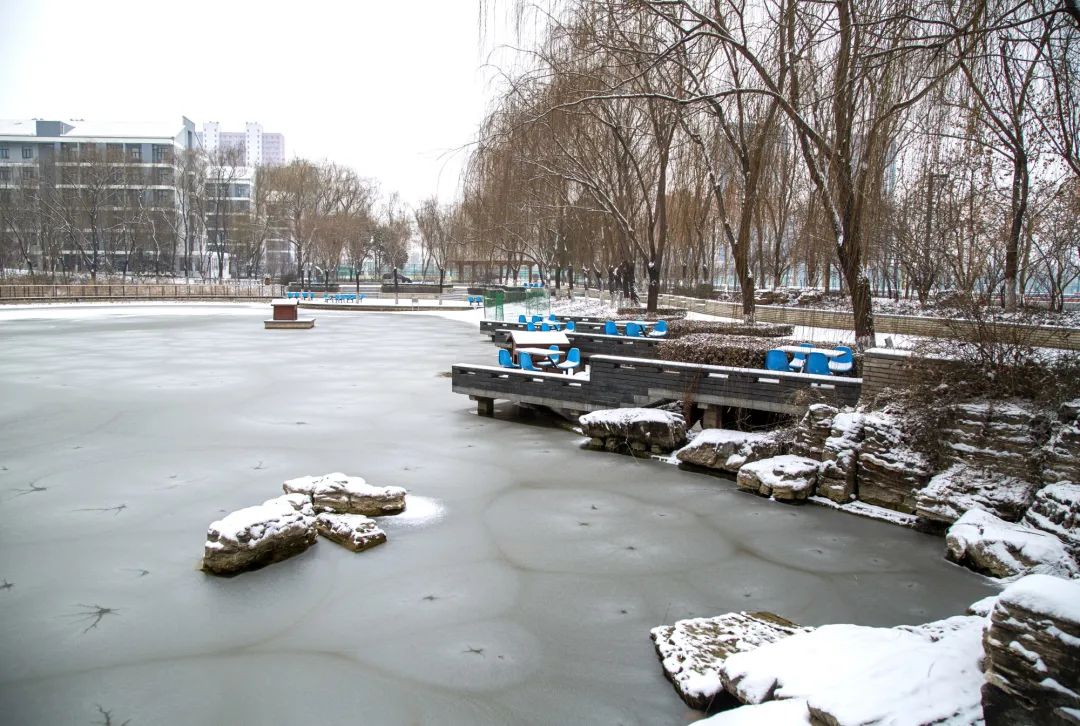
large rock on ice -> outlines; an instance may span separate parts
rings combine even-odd
[[[1077,566],[1060,540],[1052,534],[1020,524],[1008,523],[983,510],[971,510],[958,519],[949,529],[946,535],[947,558],[976,571],[996,577],[1004,578],[1033,573],[1055,574],[1070,576],[1078,571]]]
[[[1054,534],[1060,539],[1076,560],[1080,561],[1080,483],[1061,483],[1047,485],[1036,494],[1032,504],[1024,516],[1023,523],[1040,530]]]
[[[782,455],[746,464],[739,470],[736,481],[739,488],[781,501],[801,501],[813,494],[820,463],[810,458],[792,455]]]
[[[907,513],[914,513],[916,508],[915,493],[927,484],[930,474],[930,463],[925,455],[911,448],[909,438],[903,429],[901,419],[882,411],[863,416],[863,428],[864,436],[858,459],[858,498],[870,504]]]
[[[783,618],[767,612],[735,612],[712,618],[697,618],[678,621],[674,624],[657,627],[649,631],[665,674],[681,698],[692,708],[705,710],[722,696],[724,662],[731,655],[807,630]]]
[[[218,575],[231,575],[265,566],[298,554],[314,544],[317,537],[314,517],[302,501],[286,496],[269,500],[263,504],[235,511],[210,525],[204,547],[203,570]]]
[[[863,438],[863,415],[854,411],[837,412],[833,417],[829,437],[825,440],[821,454],[822,465],[818,475],[817,494],[840,504],[848,503],[856,498],[857,484],[858,456]]]
[[[775,434],[747,432],[714,428],[703,430],[687,445],[675,452],[676,458],[683,463],[735,473],[746,463],[774,456],[779,453],[780,446]]]
[[[686,426],[684,418],[677,413],[653,408],[623,408],[595,411],[581,416],[579,420],[584,434],[592,439],[591,445],[595,448],[603,448],[612,451],[622,448],[629,448],[635,451],[659,453],[669,452],[682,446],[686,440]]]
[[[367,484],[363,478],[348,476],[338,471],[324,476],[306,476],[285,481],[283,487],[285,492],[301,494],[309,496],[316,511],[326,511],[344,514],[349,513],[370,516],[389,515],[401,513],[406,507],[406,489],[399,487],[378,487]]]
[[[379,528],[375,520],[363,515],[353,514],[341,514],[322,512],[316,518],[315,522],[318,533],[356,553],[386,542],[387,538],[383,530]]]
[[[1034,498],[1038,485],[1010,476],[972,467],[958,462],[932,478],[927,486],[916,494],[916,513],[922,522],[931,529],[952,524],[970,509],[983,509],[1008,522],[1018,522]]]
[[[826,439],[832,434],[833,420],[839,411],[836,407],[826,404],[811,404],[797,426],[793,447],[794,454],[820,460]]]
[[[1031,575],[1015,582],[1003,591],[993,608],[983,642],[985,654],[985,684],[982,690],[983,713],[988,726],[1023,724],[1075,724],[1080,722],[1080,582],[1043,575]]]
[[[897,724],[979,724],[981,717],[980,690],[984,679],[980,666],[983,617],[960,616],[924,625],[880,628],[851,625],[828,625],[730,656],[724,663],[723,674],[726,690],[744,703],[756,704],[777,699],[805,699],[812,723],[832,725]]]

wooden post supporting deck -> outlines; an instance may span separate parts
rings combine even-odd
[[[722,428],[722,417],[721,408],[717,406],[706,406],[701,421],[702,428]]]

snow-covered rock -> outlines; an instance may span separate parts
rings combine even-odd
[[[1044,448],[1044,466],[1042,474],[1045,481],[1053,483],[1064,482],[1080,483],[1080,398],[1064,403],[1058,409],[1058,421],[1053,425],[1049,440]]]
[[[686,440],[686,426],[684,418],[680,414],[655,408],[621,408],[595,411],[581,416],[579,420],[584,434],[592,439],[590,445],[595,448],[603,448],[612,451],[627,447],[635,451],[662,453],[669,452],[682,446]]]
[[[836,407],[826,404],[811,404],[797,426],[793,449],[794,453],[803,456],[820,460],[825,442],[831,434],[833,425],[833,420],[839,411]]]
[[[976,571],[996,577],[1006,578],[1035,572],[1071,576],[1078,571],[1076,563],[1058,538],[1047,532],[1020,524],[1007,523],[987,511],[969,510],[951,526],[946,535],[947,558]]]
[[[374,520],[364,515],[352,514],[339,514],[323,512],[316,517],[315,524],[319,534],[355,552],[364,550],[386,542],[387,537]]]
[[[856,498],[858,458],[863,438],[863,414],[851,411],[837,412],[833,417],[829,437],[825,440],[821,454],[822,465],[819,474],[817,489],[818,494],[840,504],[845,504]]]
[[[692,708],[705,710],[723,693],[722,673],[726,659],[733,655],[807,630],[769,612],[734,612],[712,618],[697,618],[678,621],[672,625],[660,626],[649,631],[665,674],[681,698]]]
[[[930,476],[930,463],[925,455],[911,448],[900,419],[888,413],[874,412],[863,417],[863,428],[864,436],[858,459],[858,498],[868,503],[907,513],[915,513],[915,493],[926,485]]]
[[[210,525],[204,547],[203,570],[218,575],[230,575],[262,567],[298,554],[314,544],[317,537],[314,518],[303,503],[287,496],[269,500],[263,504],[235,511]]]
[[[336,472],[322,476],[305,476],[285,481],[283,487],[285,492],[301,494],[309,496],[316,511],[326,511],[344,514],[348,513],[372,516],[397,514],[405,510],[406,504],[406,489],[399,487],[378,487],[367,484],[363,478],[348,476],[340,472]]]
[[[1045,575],[1030,575],[1008,586],[997,599],[983,641],[985,653],[985,684],[982,691],[983,712],[988,726],[1020,724],[1074,724],[1080,721],[1080,581],[1066,580]]]
[[[943,472],[936,474],[925,488],[916,493],[916,514],[931,528],[952,524],[970,509],[983,509],[1008,522],[1018,522],[1033,499],[1039,485],[1011,476],[973,467],[962,463],[956,463]]]
[[[801,501],[813,494],[820,463],[810,458],[792,455],[782,455],[746,464],[739,470],[736,481],[739,488],[781,501]]]
[[[805,699],[785,699],[764,702],[760,704],[747,705],[721,712],[710,717],[693,723],[697,726],[811,726],[811,716]]]
[[[1080,561],[1080,483],[1049,484],[1037,493],[1032,504],[1024,516],[1023,522],[1031,527],[1054,534],[1060,539],[1076,560]]]
[[[978,724],[981,720],[980,689],[984,680],[980,666],[983,617],[960,616],[925,625],[893,628],[878,628],[850,625],[828,625],[727,657],[722,670],[726,689],[745,703],[756,704],[775,699],[804,699],[813,723],[842,725],[883,724]]]
[[[1034,455],[1047,438],[1050,424],[1049,417],[1030,403],[1018,401],[976,401],[951,406],[951,424],[941,432],[942,441],[951,460],[1019,479],[1034,481],[1038,479],[1040,457]]]
[[[676,459],[684,463],[736,473],[743,464],[774,456],[779,453],[780,446],[775,434],[737,431],[725,429],[712,428],[703,430],[687,445],[675,452]]]

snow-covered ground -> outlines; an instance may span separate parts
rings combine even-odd
[[[90,723],[104,720],[94,704],[110,711],[113,723],[335,723],[362,718],[373,723],[686,723],[688,713],[660,672],[646,633],[657,623],[739,609],[768,609],[809,625],[833,622],[892,625],[945,617],[995,590],[987,580],[945,562],[937,539],[818,507],[790,508],[740,494],[727,482],[643,460],[580,450],[578,435],[536,420],[523,424],[499,405],[495,419],[477,417],[469,399],[452,392],[445,374],[454,362],[494,361],[490,340],[471,327],[423,315],[319,312],[312,331],[265,331],[266,305],[142,305],[46,306],[0,321],[0,713],[8,723]],[[325,542],[274,566],[222,581],[197,571],[208,523],[271,496],[286,479],[336,469],[410,490],[406,512],[378,520],[390,542],[359,556]]]

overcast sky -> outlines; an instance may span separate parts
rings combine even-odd
[[[453,151],[471,142],[485,110],[489,74],[481,69],[495,35],[479,31],[478,0],[292,0],[288,3],[217,0],[192,0],[167,3],[149,0],[0,0],[0,118],[80,118],[88,120],[148,120],[189,118],[196,122],[219,121],[223,130],[242,130],[245,121],[261,121],[265,131],[284,133],[288,157],[327,158],[350,165],[364,175],[378,178],[384,190],[396,190],[410,203],[437,192],[447,201],[455,193],[465,151]]]

